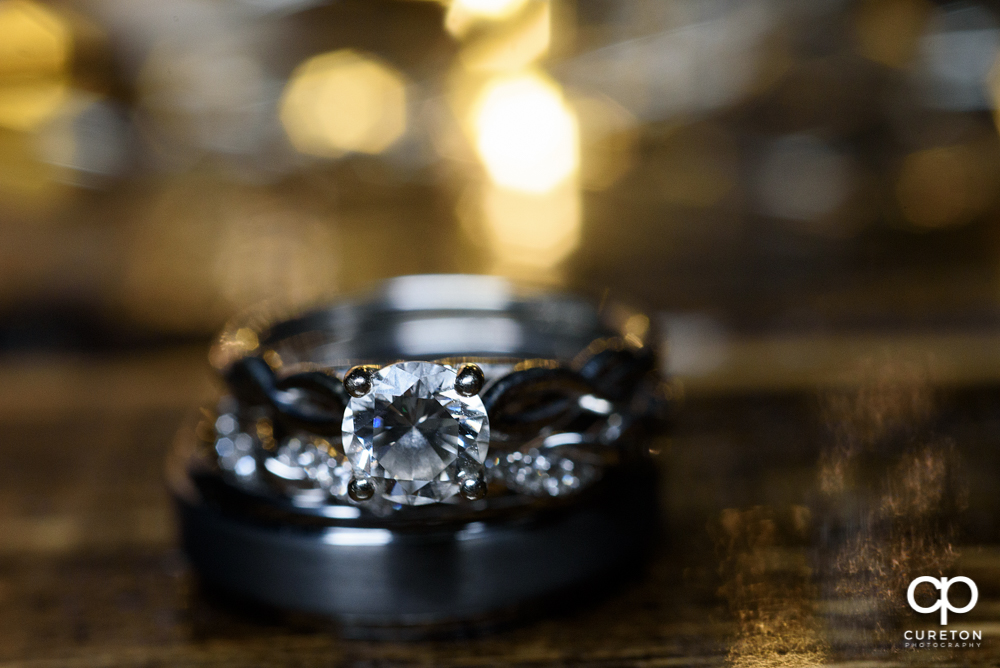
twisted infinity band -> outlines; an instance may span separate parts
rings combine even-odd
[[[366,302],[346,304],[264,327],[234,326],[222,335],[214,353],[230,393],[220,404],[213,444],[217,467],[230,483],[251,491],[281,493],[302,505],[336,503],[359,505],[381,516],[398,507],[479,500],[489,496],[564,497],[586,489],[629,454],[623,435],[650,425],[662,412],[663,400],[654,350],[647,343],[648,319],[622,309],[601,313],[584,300],[547,293],[516,292],[507,282],[487,277],[423,276],[398,279]]]

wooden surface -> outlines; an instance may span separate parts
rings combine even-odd
[[[1000,657],[1000,556],[995,472],[1000,469],[1000,393],[987,387],[941,392],[922,375],[885,365],[852,390],[688,395],[672,436],[655,444],[664,473],[665,543],[651,564],[614,596],[565,614],[479,638],[411,643],[344,640],[330,632],[302,629],[203,597],[178,548],[161,466],[172,436],[191,406],[210,397],[214,388],[199,348],[102,360],[18,360],[0,367],[0,511],[0,666],[405,665],[450,666],[532,665],[641,666],[717,665],[784,666],[870,661],[893,666],[927,662],[990,664]],[[953,628],[983,628],[981,648],[902,653],[898,647],[903,628],[936,628],[904,607],[898,582],[921,568],[965,573],[980,585],[981,602]],[[854,471],[836,492],[820,489],[831,460]],[[901,505],[902,520],[844,521],[877,515],[888,499]],[[928,476],[913,478],[906,463],[915,452]],[[842,556],[861,555],[861,570],[844,571]],[[958,481],[954,500],[935,472]],[[902,549],[919,538],[926,552],[906,555]],[[844,443],[859,443],[863,454],[841,452]],[[904,535],[897,527],[918,527]]]

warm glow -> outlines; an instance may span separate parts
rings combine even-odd
[[[349,50],[343,50],[311,58],[294,71],[286,87],[281,102],[280,119],[290,140],[297,150],[303,153],[335,158],[345,152],[380,153],[401,137],[406,128],[406,100],[402,76],[387,65]]]
[[[576,118],[565,102],[557,85],[537,74],[523,74],[496,79],[487,85],[474,106],[473,121],[476,148],[492,180],[498,185],[514,190],[532,193],[541,193],[551,190],[575,173],[579,163],[578,131]]]
[[[0,77],[14,76],[29,77],[61,74],[68,63],[71,47],[71,34],[68,25],[59,15],[43,5],[23,0],[0,1]]]
[[[541,2],[523,16],[509,25],[465,46],[460,55],[463,64],[469,69],[475,71],[498,72],[520,70],[530,65],[546,54],[550,46],[552,29],[551,8],[548,2]]]
[[[649,329],[650,323],[648,316],[636,313],[628,317],[624,324],[623,329],[626,341],[631,345],[637,347],[642,347]]]
[[[526,4],[528,0],[452,0],[445,17],[445,28],[452,35],[459,38],[464,37],[474,23],[480,20],[490,20],[495,21],[505,19],[514,15]]]
[[[487,243],[499,266],[510,268],[547,269],[555,266],[578,246],[581,223],[581,205],[579,189],[574,181],[568,181],[551,191],[539,194],[514,191],[489,184],[471,201],[465,201],[465,211],[459,211],[470,235],[475,239]]]
[[[69,99],[69,91],[65,82],[57,80],[46,81],[42,80],[23,85],[0,86],[0,127],[20,131],[31,131],[56,116],[61,108]]]
[[[54,116],[68,98],[66,78],[72,43],[71,33],[67,23],[50,9],[38,4],[21,0],[0,1],[0,127],[18,131],[31,131]]]
[[[493,19],[504,18],[513,14],[526,4],[526,0],[454,0],[451,6],[460,8],[473,15]]]

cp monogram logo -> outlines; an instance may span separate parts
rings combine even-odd
[[[941,626],[947,625],[947,617],[949,611],[960,614],[965,613],[973,609],[978,600],[978,588],[972,580],[963,576],[952,578],[943,577],[939,579],[927,576],[922,576],[913,580],[908,587],[907,596],[908,603],[913,610],[922,613],[931,613],[940,609]],[[940,599],[933,605],[929,607],[922,607],[917,604],[914,597],[915,590],[918,585],[925,581],[941,591]],[[970,602],[964,608],[955,608],[949,603],[948,593],[950,586],[957,582],[964,583],[969,587],[971,594]]]

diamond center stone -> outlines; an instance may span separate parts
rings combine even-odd
[[[419,505],[447,500],[458,492],[460,479],[479,472],[487,455],[489,436],[488,418],[482,401],[478,396],[464,397],[455,390],[456,371],[448,366],[426,362],[402,362],[382,368],[373,376],[372,390],[362,397],[352,398],[345,410],[342,428],[344,450],[355,472],[372,477],[379,483],[382,495],[393,502],[409,505]]]

